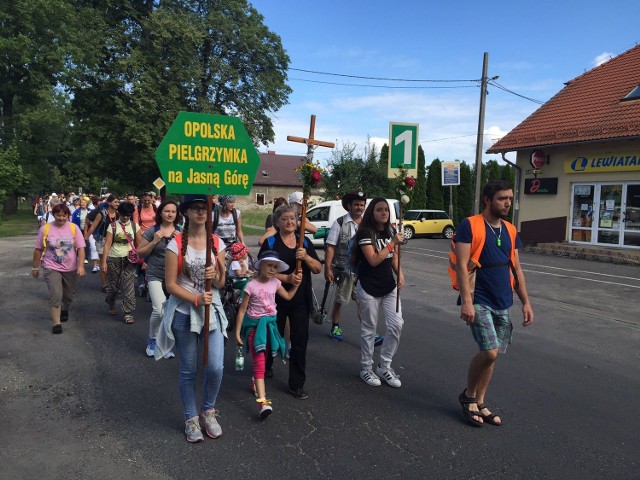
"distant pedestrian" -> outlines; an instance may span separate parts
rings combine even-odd
[[[152,310],[149,322],[149,332],[147,341],[146,354],[150,357],[154,356],[157,335],[162,318],[162,307],[166,299],[164,290],[165,270],[165,254],[167,245],[179,232],[179,226],[182,221],[176,202],[169,200],[162,203],[158,208],[154,227],[146,229],[142,235],[138,249],[138,254],[145,258],[146,268],[146,281],[152,304]]]
[[[49,304],[52,323],[52,334],[62,334],[61,322],[66,322],[69,318],[69,308],[74,298],[76,287],[77,278],[85,275],[84,263],[85,253],[85,242],[81,230],[76,225],[69,222],[69,208],[63,204],[55,204],[51,212],[55,219],[53,223],[47,223],[40,227],[34,249],[32,274],[34,278],[38,278],[41,263],[44,270],[44,276],[49,292]]]
[[[272,213],[267,216],[265,220],[265,232],[258,241],[258,245],[261,246],[265,239],[276,234],[277,232],[275,226],[273,222],[273,213],[279,206],[288,204],[287,200],[283,197],[279,197],[273,200],[273,204]]]
[[[244,239],[242,229],[241,212],[235,208],[235,196],[229,195],[219,195],[218,200],[220,207],[212,212],[213,218],[212,228],[215,234],[219,236],[224,241],[226,245],[230,245],[236,242],[240,242],[244,243]]]
[[[107,289],[105,301],[108,305],[110,315],[117,315],[115,301],[120,290],[123,296],[122,308],[125,324],[133,324],[136,303],[135,290],[135,281],[136,265],[129,260],[128,255],[140,243],[141,235],[139,227],[131,220],[134,210],[134,205],[128,202],[124,202],[118,205],[119,218],[117,222],[111,223],[107,230],[101,266],[101,271],[107,274]]]
[[[481,426],[485,423],[501,426],[502,420],[485,405],[485,398],[499,353],[505,353],[512,337],[512,325],[508,309],[513,305],[513,289],[522,301],[523,323],[525,327],[533,323],[534,315],[528,296],[524,276],[519,259],[518,250],[522,245],[514,225],[506,221],[513,201],[513,190],[511,185],[503,180],[490,180],[483,189],[484,211],[480,214],[464,219],[458,227],[455,239],[455,270],[460,296],[458,302],[461,307],[461,318],[468,324],[481,351],[473,357],[468,370],[467,385],[459,397],[465,419],[474,426]],[[475,285],[470,285],[468,265],[481,265],[474,270]]]

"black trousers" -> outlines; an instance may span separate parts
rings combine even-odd
[[[288,382],[289,388],[294,390],[303,388],[306,380],[306,355],[309,336],[309,309],[306,303],[299,303],[296,305],[278,305],[277,321],[278,329],[281,335],[284,336],[285,326],[287,317],[289,318],[290,326],[291,348],[291,352],[289,360],[289,377]],[[273,363],[273,356],[267,355],[266,368],[271,370]]]

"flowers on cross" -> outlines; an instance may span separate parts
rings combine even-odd
[[[319,186],[322,180],[322,175],[324,171],[318,164],[310,161],[305,161],[300,167],[296,169],[302,182],[303,186],[303,193],[308,197],[311,193],[311,189]]]
[[[416,184],[416,180],[409,176],[406,176],[404,179],[404,183],[407,189],[412,189]]]

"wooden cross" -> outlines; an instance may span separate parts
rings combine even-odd
[[[316,147],[321,146],[331,148],[335,148],[335,143],[323,141],[314,139],[316,115],[311,115],[309,136],[307,138],[292,136],[287,136],[287,140],[289,141],[306,144],[308,148],[306,158],[308,163],[313,161],[313,153]],[[302,206],[300,230],[298,244],[298,248],[303,248],[307,205],[307,195],[304,193]],[[301,262],[299,259],[296,263],[296,271],[298,274],[301,270]]]

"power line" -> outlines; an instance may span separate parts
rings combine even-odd
[[[471,88],[477,88],[479,85],[469,85],[447,86],[409,86],[387,85],[360,84],[348,83],[331,82],[298,78],[289,78],[289,80],[323,84],[341,86],[366,87],[374,88],[397,89],[448,89]]]
[[[461,83],[476,82],[480,82],[480,79],[405,79],[399,78],[377,77],[364,76],[341,74],[339,73],[325,72],[294,68],[289,68],[289,70],[302,72],[321,75],[335,76],[369,80],[385,81],[408,82],[417,82],[440,83],[446,83],[457,82]]]
[[[493,80],[489,80],[488,83],[489,84],[504,91],[512,94],[519,97],[540,105],[544,104],[545,102],[525,96],[521,94],[515,92],[501,85],[495,81]]]

